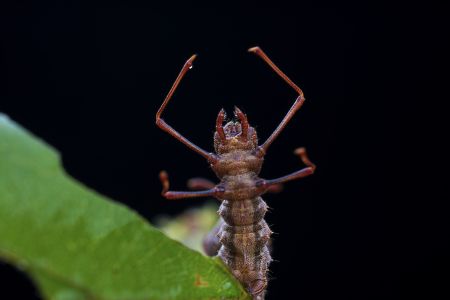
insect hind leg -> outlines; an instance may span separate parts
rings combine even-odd
[[[223,221],[220,217],[216,224],[213,228],[204,238],[202,242],[203,249],[206,255],[211,256],[216,256],[222,244],[219,241],[218,234],[223,223]],[[199,177],[195,177],[188,180],[187,185],[189,189],[194,190],[211,189],[216,185],[208,179]]]
[[[203,248],[207,256],[216,256],[221,246],[221,244],[219,240],[218,234],[222,225],[224,221],[220,218],[213,229],[207,234],[203,240]]]

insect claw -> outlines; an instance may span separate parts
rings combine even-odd
[[[225,133],[222,125],[224,120],[226,117],[226,113],[224,109],[222,108],[219,113],[216,120],[216,131],[222,141],[225,141],[226,139]]]
[[[236,106],[235,105],[235,109],[234,113],[235,115],[239,120],[241,124],[241,136],[243,139],[247,139],[248,134],[248,130],[249,126],[248,120],[245,114]]]

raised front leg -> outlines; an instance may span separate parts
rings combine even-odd
[[[196,145],[184,137],[164,121],[161,117],[162,114],[180,82],[188,70],[192,68],[192,64],[196,57],[196,55],[193,55],[187,60],[174,83],[164,101],[156,114],[156,125],[164,131],[168,133],[191,149],[204,157],[209,161],[207,162],[213,163],[217,161],[216,155],[212,153],[209,153]]]
[[[295,90],[299,95],[296,99],[294,103],[284,118],[275,130],[271,135],[260,147],[258,152],[259,156],[264,156],[268,149],[272,143],[278,136],[297,111],[298,111],[303,104],[305,100],[304,96],[303,91],[282,72],[270,59],[259,47],[253,47],[248,50],[249,52],[254,53],[264,60],[275,72]]]

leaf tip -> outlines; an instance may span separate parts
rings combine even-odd
[[[10,117],[7,115],[1,112],[0,113],[0,126],[11,126],[12,123]]]

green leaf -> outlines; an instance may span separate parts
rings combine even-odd
[[[124,206],[100,195],[70,178],[62,169],[60,157],[56,151],[11,121],[5,115],[0,115],[0,258],[15,265],[29,274],[37,285],[43,297],[49,299],[112,299],[250,299],[248,295],[219,260],[206,257],[167,237],[136,213]]]
[[[169,237],[180,242],[184,245],[199,252],[204,253],[203,244],[203,239],[214,227],[217,223],[219,218],[217,212],[219,206],[215,203],[210,202],[200,207],[192,208],[187,210],[175,217],[160,216],[156,219],[155,224],[161,231]]]

